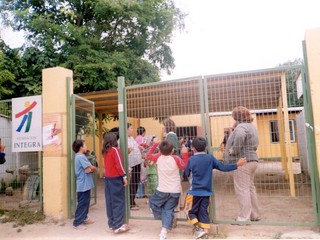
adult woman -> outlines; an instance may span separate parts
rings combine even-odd
[[[254,178],[258,163],[257,148],[259,143],[257,130],[252,123],[253,119],[248,109],[241,106],[239,106],[233,109],[232,114],[233,119],[236,121],[235,128],[231,135],[228,138],[224,155],[224,158],[227,163],[235,163],[237,159],[245,157],[247,161],[245,165],[240,167],[233,172],[234,187],[236,195],[240,208],[240,212],[235,221],[259,221],[260,217],[256,189],[254,183]]]
[[[163,134],[163,137],[167,140],[172,142],[174,149],[174,155],[176,155],[179,153],[178,144],[178,138],[175,132],[176,132],[176,126],[173,120],[172,120],[168,118],[168,119],[163,120],[162,125],[163,123],[163,127],[164,126],[162,130]]]
[[[139,145],[133,137],[133,134],[134,130],[132,124],[128,123],[127,125],[128,141],[128,157],[129,167],[131,174],[130,183],[129,181],[130,191],[130,209],[133,210],[139,210],[139,208],[135,202],[135,196],[137,192],[138,185],[140,181],[141,164],[143,161],[140,150]]]

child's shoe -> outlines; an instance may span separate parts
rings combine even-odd
[[[117,234],[119,233],[122,233],[128,231],[129,231],[130,227],[129,229],[129,226],[126,224],[123,225],[119,228],[112,231]]]
[[[206,232],[201,228],[197,227],[195,227],[193,231],[193,238],[198,239],[202,238],[205,234],[206,236]]]
[[[167,239],[166,234],[162,233],[160,235],[160,240],[164,240]]]
[[[209,235],[208,234],[206,234],[204,235],[199,239],[209,239]]]

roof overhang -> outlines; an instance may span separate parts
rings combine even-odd
[[[230,112],[235,107],[240,105],[245,106],[249,109],[278,109],[279,99],[282,93],[281,88],[281,81],[285,81],[285,70],[288,68],[274,68],[270,69],[233,73],[211,75],[188,78],[126,87],[127,111],[128,117],[141,118],[160,117],[178,115],[184,115],[197,114],[201,113],[201,106],[200,102],[204,99],[208,99],[208,109],[210,113],[219,112]],[[95,111],[99,113],[118,115],[118,93],[116,89],[96,92],[77,94],[95,103]],[[201,88],[208,90],[201,92]]]

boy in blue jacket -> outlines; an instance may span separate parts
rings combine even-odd
[[[191,174],[190,183],[190,187],[185,202],[185,210],[187,217],[189,223],[194,225],[194,237],[195,239],[206,237],[210,228],[210,220],[208,210],[210,198],[212,194],[212,172],[214,168],[225,172],[235,170],[246,163],[246,158],[240,158],[236,164],[224,164],[211,155],[206,153],[206,140],[201,137],[197,137],[192,142],[192,148],[194,155],[190,157],[186,168],[185,169],[185,173],[189,178]]]

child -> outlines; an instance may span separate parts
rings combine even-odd
[[[105,185],[105,194],[106,206],[108,221],[108,226],[114,233],[118,233],[125,232],[129,230],[129,226],[126,224],[124,224],[125,216],[125,188],[127,185],[127,177],[122,162],[122,154],[118,146],[117,137],[114,133],[110,132],[105,135],[103,144],[103,148],[102,152],[104,156],[105,178],[104,177]]]
[[[147,159],[145,161],[146,167],[147,185],[147,190],[148,196],[152,195],[155,191],[158,185],[158,179],[157,168],[157,164],[153,161],[151,161]]]
[[[158,185],[158,179],[157,168],[157,164],[153,161],[151,161],[145,158],[145,162],[144,163],[146,167],[147,185],[147,192],[148,196],[151,196],[155,191]],[[149,142],[150,147],[152,147],[154,143],[155,136],[152,136],[150,143]],[[158,147],[157,149],[157,153],[159,151]]]
[[[4,151],[5,147],[2,143],[1,141],[1,137],[0,139],[0,164],[4,164],[6,162],[5,155]]]
[[[141,126],[137,128],[137,136],[135,139],[139,146],[141,153],[142,158],[146,157],[145,156],[146,149],[149,147],[147,143],[147,140],[145,136],[146,132],[146,129],[143,127]],[[138,198],[142,198],[146,196],[145,193],[145,184],[147,179],[146,172],[146,167],[143,162],[141,165],[140,174],[140,182],[139,182],[137,191],[136,196]]]
[[[204,237],[208,234],[210,226],[210,220],[208,210],[210,198],[212,194],[212,170],[217,169],[224,172],[235,170],[239,166],[245,165],[246,161],[244,158],[240,158],[236,164],[224,164],[211,155],[206,153],[206,140],[201,137],[196,137],[192,142],[192,150],[194,151],[194,155],[189,159],[185,172],[188,177],[192,174],[192,177],[190,182],[191,186],[188,192],[185,203],[185,210],[188,220],[188,222],[194,225],[194,238],[198,239]]]
[[[74,163],[76,179],[77,202],[77,206],[75,214],[75,218],[73,222],[73,227],[77,230],[86,230],[87,228],[81,224],[89,225],[95,222],[90,220],[88,216],[89,209],[90,203],[90,190],[94,187],[94,183],[93,179],[92,174],[96,169],[88,160],[85,155],[87,148],[86,144],[85,144],[84,140],[74,140],[72,147],[74,152],[76,153]]]
[[[158,186],[156,190],[149,200],[149,205],[151,209],[155,219],[162,219],[162,229],[160,233],[160,239],[166,239],[167,229],[171,230],[172,228],[174,217],[174,209],[178,206],[181,189],[181,184],[179,170],[180,169],[184,170],[186,164],[188,160],[187,148],[183,148],[181,152],[184,160],[177,156],[173,155],[174,149],[172,142],[167,140],[162,141],[159,146],[160,152],[156,154],[152,154],[155,149],[158,145],[158,141],[156,138],[152,147],[147,154],[146,159],[157,162],[158,180]]]

